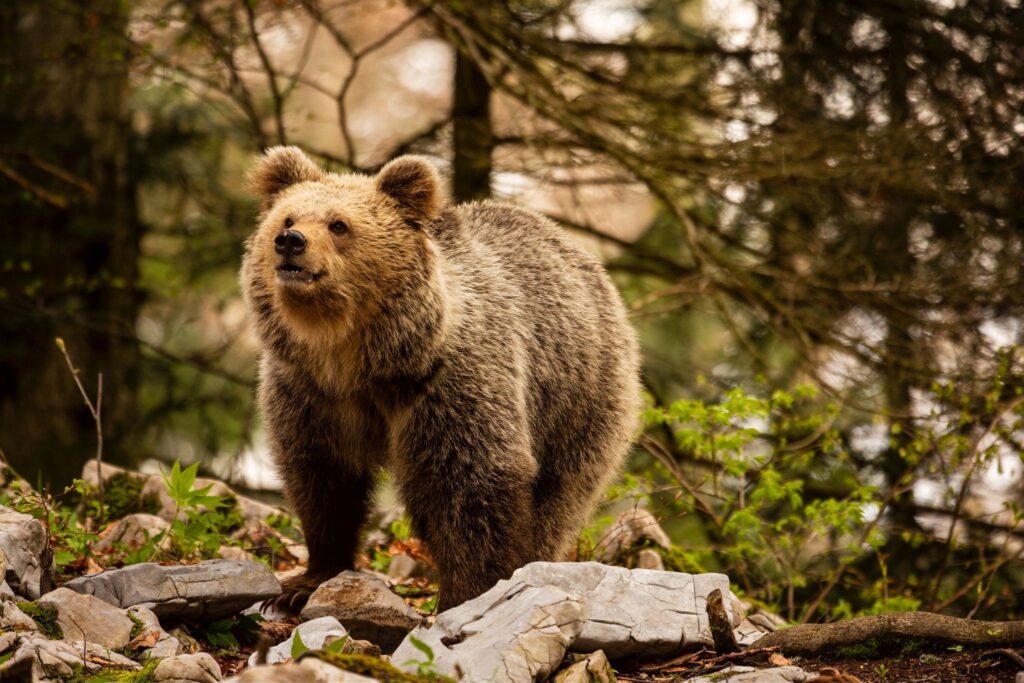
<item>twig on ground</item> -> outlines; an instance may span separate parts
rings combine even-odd
[[[98,372],[96,399],[95,403],[91,400],[80,379],[80,371],[75,367],[62,338],[58,337],[55,341],[58,348],[64,356],[72,376],[95,423],[97,439],[96,461],[98,493],[100,507],[99,511],[101,519],[105,518],[104,491],[102,473],[103,439],[101,416],[103,391],[103,374]]]

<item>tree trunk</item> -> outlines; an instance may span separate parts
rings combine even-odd
[[[67,3],[7,0],[0,5],[0,59],[5,67],[0,92],[0,127],[6,135],[0,151],[0,209],[5,221],[0,277],[0,445],[11,464],[32,482],[64,483],[80,472],[82,463],[96,453],[95,427],[53,338],[63,337],[89,391],[95,393],[97,372],[104,373],[103,424],[107,459],[124,462],[133,460],[132,441],[139,355],[133,331],[141,297],[136,287],[140,234],[133,174],[130,167],[131,123],[127,106],[129,55],[123,36],[129,18],[125,4],[114,0],[73,0]]]
[[[454,141],[453,164],[453,193],[457,202],[490,198],[490,177],[492,165],[493,135],[490,116],[490,101],[491,87],[484,75],[473,59],[458,49],[456,60],[453,117]]]

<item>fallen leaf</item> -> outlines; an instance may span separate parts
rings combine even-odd
[[[791,664],[791,661],[785,657],[780,653],[771,653],[768,658],[769,663],[775,666],[787,666]]]
[[[159,638],[159,631],[153,630],[141,634],[134,639],[129,643],[128,647],[134,650],[150,648],[156,644]]]

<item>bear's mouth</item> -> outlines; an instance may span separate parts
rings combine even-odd
[[[309,271],[295,264],[286,263],[276,268],[278,280],[284,282],[291,282],[310,283],[319,278],[322,274]]]

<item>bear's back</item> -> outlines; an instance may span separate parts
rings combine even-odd
[[[455,206],[448,218],[459,225],[438,242],[445,256],[456,263],[462,286],[472,301],[463,313],[470,318],[474,343],[511,344],[520,339],[529,377],[527,399],[537,438],[560,431],[569,422],[591,419],[584,413],[593,413],[596,404],[622,403],[631,405],[639,398],[638,353],[635,335],[626,318],[626,309],[601,264],[569,241],[557,225],[537,213],[507,204],[487,201]]]

